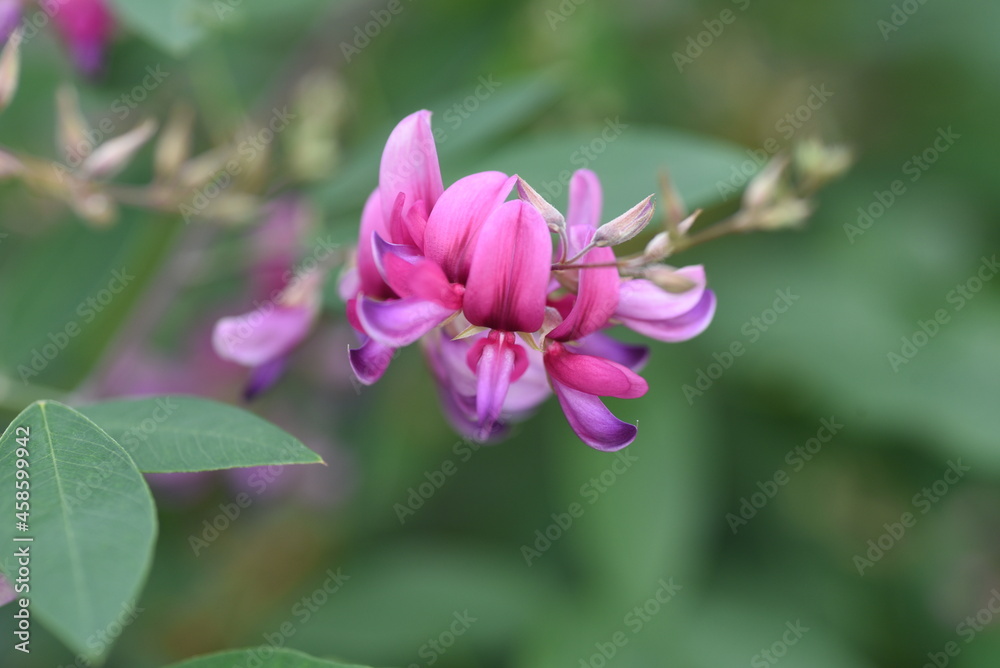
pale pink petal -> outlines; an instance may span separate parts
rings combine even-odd
[[[679,316],[691,310],[701,301],[706,288],[706,279],[703,265],[697,265],[677,269],[677,274],[695,283],[694,287],[682,293],[667,292],[647,279],[635,279],[621,282],[616,317],[656,321]]]
[[[387,299],[396,295],[384,281],[374,257],[374,248],[375,236],[383,238],[388,237],[388,230],[385,219],[382,215],[380,194],[377,188],[369,197],[363,209],[357,249],[357,258],[356,262],[360,280],[360,291],[370,297],[380,299]]]
[[[441,266],[451,281],[461,283],[467,279],[476,241],[482,226],[491,213],[507,199],[516,181],[516,177],[510,177],[500,172],[482,172],[462,178],[446,189],[431,211],[425,231],[423,249],[426,256]]]
[[[674,318],[655,321],[621,318],[622,324],[635,331],[654,339],[666,342],[676,342],[688,340],[702,333],[710,324],[715,312],[716,304],[716,298],[712,290],[706,290],[698,304],[687,312]]]
[[[464,302],[464,314],[471,324],[509,332],[533,332],[539,330],[544,320],[547,288],[550,272],[551,242],[547,226],[538,211],[526,202],[515,200],[504,203],[487,219],[481,231],[471,265]]]
[[[255,367],[287,354],[308,335],[316,315],[316,310],[307,306],[286,307],[269,303],[259,309],[239,316],[221,318],[216,324],[212,339],[214,349],[221,358],[251,367]]]

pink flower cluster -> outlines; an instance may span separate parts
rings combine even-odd
[[[676,270],[691,289],[670,293],[646,278],[622,276],[612,246],[635,235],[653,214],[648,198],[613,222],[601,226],[602,191],[596,175],[586,169],[575,172],[570,183],[568,211],[565,218],[518,177],[496,172],[472,173],[444,189],[427,110],[403,118],[389,137],[381,160],[379,184],[363,208],[355,266],[342,277],[340,288],[351,324],[361,335],[364,343],[350,352],[351,365],[360,382],[371,385],[383,375],[398,348],[420,341],[435,377],[446,414],[457,430],[482,442],[499,436],[511,421],[525,416],[554,392],[573,430],[591,447],[609,452],[623,447],[636,439],[636,425],[615,418],[599,397],[638,398],[646,393],[648,384],[638,373],[648,356],[648,349],[615,341],[604,330],[619,324],[655,339],[670,342],[686,340],[705,330],[713,316],[716,302],[700,265]],[[509,199],[516,189],[521,198]]]

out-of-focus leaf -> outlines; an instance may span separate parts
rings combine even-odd
[[[160,2],[156,0],[112,0],[116,15],[122,22],[140,34],[147,40],[159,46],[173,55],[180,56],[189,50],[206,35],[206,23],[214,13],[211,7],[193,0],[177,0],[173,2]],[[236,3],[218,2],[219,6],[231,7]]]
[[[366,555],[364,560],[342,568],[349,577],[343,588],[298,628],[292,642],[297,647],[316,653],[334,651],[339,655],[369,660],[378,664],[406,665],[424,662],[432,649],[428,643],[444,634],[452,634],[455,645],[448,650],[451,656],[488,648],[494,651],[505,649],[510,640],[538,622],[556,596],[541,572],[528,569],[515,548],[499,555],[485,550],[453,549],[406,544],[396,546],[390,551]]]
[[[170,395],[143,399],[111,401],[85,406],[79,410],[116,439],[130,454],[141,472],[187,472],[270,465],[322,463],[322,459],[290,434],[251,413],[229,405],[196,397]]]
[[[0,524],[0,537],[6,545],[30,549],[30,610],[72,649],[91,661],[99,660],[110,646],[94,640],[137,614],[133,606],[150,564],[157,526],[153,501],[145,481],[126,452],[94,423],[73,409],[55,402],[35,402],[19,415],[0,438],[0,511],[7,520]],[[18,532],[15,523],[15,492],[26,479],[29,483],[27,529]],[[9,574],[18,573],[18,559],[11,548],[3,555],[3,570]],[[18,537],[32,537],[32,542],[12,542]],[[18,479],[19,470],[28,470],[28,477]],[[18,450],[27,447],[26,458]],[[26,460],[26,469],[16,462]]]
[[[294,650],[275,648],[268,645],[259,647],[225,652],[195,658],[172,665],[168,668],[229,668],[252,665],[262,668],[364,668],[363,666],[332,661],[315,658]]]

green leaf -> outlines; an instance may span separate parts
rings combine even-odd
[[[159,0],[112,0],[116,15],[120,20],[147,40],[176,56],[182,55],[206,35],[205,24],[217,12],[192,0],[176,0],[172,2],[163,2]],[[219,3],[228,8],[231,3]]]
[[[30,551],[30,611],[71,648],[89,660],[98,660],[107,649],[107,643],[94,643],[94,638],[128,621],[138,612],[133,606],[150,565],[157,527],[153,501],[146,483],[127,453],[99,427],[75,410],[53,401],[33,403],[13,421],[0,439],[0,542],[15,548],[4,549],[3,570],[10,575],[18,572],[18,562],[12,555],[15,549],[26,545]],[[28,461],[29,489],[28,531],[20,532],[15,527],[15,496],[19,458]],[[12,542],[21,536],[34,538],[32,542]],[[17,451],[27,444],[27,458]]]
[[[324,463],[322,459],[293,436],[251,413],[229,405],[195,397],[173,395],[133,400],[108,401],[84,407],[79,410],[114,437],[130,454],[141,472],[187,472],[270,465]]]
[[[195,658],[173,665],[167,668],[229,668],[252,665],[262,668],[366,668],[355,664],[348,664],[314,658],[303,653],[288,649],[278,649],[268,646],[230,651]]]

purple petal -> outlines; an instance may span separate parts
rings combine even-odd
[[[575,390],[553,380],[553,388],[568,421],[576,434],[589,446],[605,452],[618,450],[630,444],[637,436],[637,429],[634,425],[622,421],[615,417],[596,396]]]
[[[17,598],[15,591],[11,584],[1,572],[0,575],[0,607],[4,606]]]
[[[276,383],[283,373],[287,364],[287,357],[279,357],[254,368],[252,371],[251,376],[244,390],[243,396],[246,401],[250,401]]]
[[[636,279],[621,282],[616,317],[655,321],[678,317],[699,305],[706,288],[706,279],[703,265],[697,265],[678,269],[676,273],[696,283],[693,288],[683,293],[669,293],[647,279]]]
[[[103,64],[103,53],[112,36],[115,26],[114,16],[104,0],[73,0],[62,2],[60,7],[52,15],[55,26],[70,51],[76,66],[83,73],[89,76],[97,75]]]
[[[457,181],[445,191],[435,205],[428,220],[425,232],[423,249],[426,256],[441,266],[451,282],[464,283],[468,276],[476,241],[482,227],[489,215],[505,201],[512,190],[517,177],[510,177],[500,172],[482,172],[465,177]]]
[[[604,358],[615,362],[637,372],[641,370],[648,360],[650,352],[649,348],[645,346],[627,344],[619,341],[605,334],[597,332],[579,341],[575,348],[580,353]]]
[[[666,342],[676,342],[688,340],[703,332],[708,326],[713,318],[716,306],[716,298],[712,290],[706,290],[701,299],[695,307],[678,317],[656,321],[621,318],[622,324],[637,332],[658,340]]]
[[[464,302],[464,314],[471,324],[509,332],[533,332],[538,330],[544,321],[546,293],[550,273],[551,241],[546,224],[536,209],[526,202],[515,200],[504,203],[489,216],[480,233],[469,274]]]
[[[0,0],[0,45],[4,45],[10,36],[20,23],[22,11],[21,0]]]
[[[238,316],[221,318],[216,324],[212,339],[214,349],[220,358],[251,367],[256,367],[288,353],[308,335],[316,315],[316,310],[308,306],[286,307],[269,302],[257,310]]]
[[[455,310],[418,297],[409,297],[401,299],[385,301],[374,301],[363,296],[358,299],[357,314],[366,334],[384,345],[399,348],[411,344],[449,318]]]
[[[439,164],[430,123],[431,112],[422,110],[408,116],[401,121],[389,136],[381,158],[379,184],[384,220],[390,220],[397,196],[402,192],[405,196],[405,207],[411,207],[422,201],[426,211],[432,210],[443,190]],[[408,212],[404,209],[404,218]]]
[[[349,348],[349,356],[351,367],[360,383],[367,385],[371,385],[378,381],[388,367],[397,350],[389,346],[386,346],[370,338],[359,348]]]
[[[599,179],[593,171],[582,169],[574,172],[569,185],[569,202],[567,214],[567,225],[571,227],[580,226],[596,229],[600,223],[602,204],[602,191]]]
[[[620,278],[616,265],[606,267],[592,267],[577,270],[578,276],[577,297],[569,314],[549,335],[554,341],[571,341],[580,339],[605,327],[618,306]],[[612,264],[616,261],[612,248],[594,248],[583,257],[581,264]],[[593,231],[588,231],[589,236],[593,237]]]

